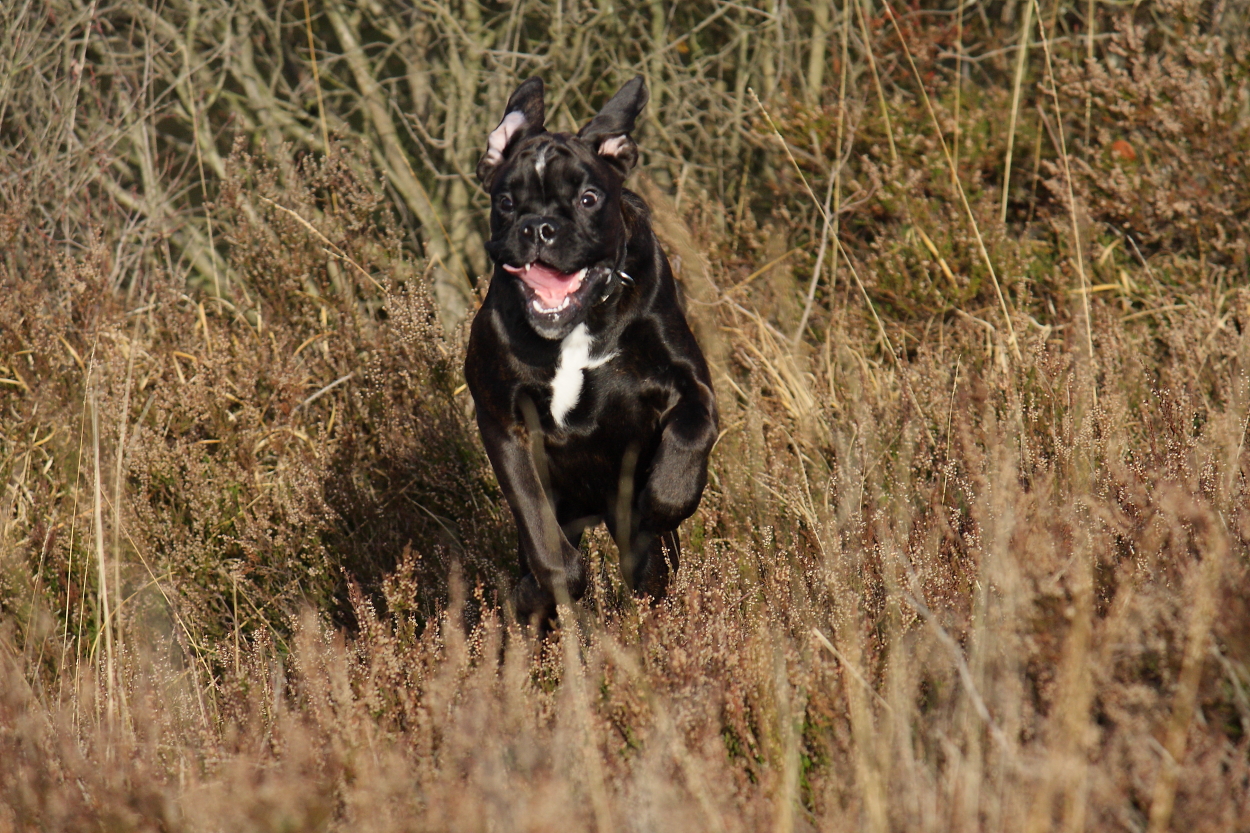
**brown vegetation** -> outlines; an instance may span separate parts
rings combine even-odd
[[[0,723],[0,830],[640,829],[705,830],[1248,830],[1250,814],[1250,345],[1247,8],[1238,3],[1070,4],[986,3],[890,13],[877,4],[650,3],[627,11],[601,3],[298,3],[17,1],[0,13]],[[535,645],[501,607],[515,567],[512,532],[475,432],[460,373],[464,314],[481,288],[484,199],[468,175],[515,79],[540,71],[552,86],[555,121],[573,125],[631,72],[645,72],[654,91],[639,179],[687,292],[690,315],[715,369],[725,429],[670,599],[636,606],[620,585],[606,532],[589,538],[594,587],[552,640]]]

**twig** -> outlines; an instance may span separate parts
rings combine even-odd
[[[876,63],[870,34],[863,5],[868,0],[846,0],[856,4],[866,51],[873,77],[890,150],[892,164],[897,165],[899,161],[898,154],[893,134],[892,125],[882,83]]]
[[[1120,322],[1127,322],[1151,315],[1167,312],[1183,310],[1190,306],[1186,303],[1180,303],[1144,310],[1121,317]]]
[[[976,684],[963,651],[959,644],[940,624],[924,600],[924,594],[917,575],[908,558],[904,555],[900,555],[899,560],[906,572],[912,593],[906,594],[907,601],[928,623],[943,646],[947,648],[955,663],[961,681],[975,711],[989,730],[991,735],[999,747],[1006,755],[1014,757],[1015,751],[1010,742],[991,714]]]
[[[262,195],[258,195],[260,200],[286,213],[295,219],[309,231],[331,249],[330,253],[348,262],[380,291],[385,292],[384,287],[353,259],[327,238],[315,227],[296,212],[277,203]]]
[[[958,166],[960,147],[960,116],[962,99],[963,47],[963,23],[965,3],[958,3],[955,41],[956,45],[956,68],[954,110],[954,128],[952,136],[952,144],[953,148],[951,174],[953,186],[957,187],[958,181]]]
[[[98,407],[93,394],[90,404],[93,432],[92,440],[94,488],[94,509],[93,513],[97,567],[97,594],[100,606],[99,616],[105,651],[106,673],[107,711],[110,722],[116,715],[115,695],[116,691],[112,613],[104,541],[103,520],[103,508]]]
[[[1090,69],[1093,64],[1095,56],[1096,14],[1096,0],[1088,0],[1086,26],[1086,65],[1085,69],[1087,81],[1090,77]],[[1093,86],[1089,83],[1086,90],[1084,129],[1084,141],[1085,151],[1088,156],[1089,150],[1092,113],[1092,106]]]
[[[836,238],[840,233],[841,174],[847,158],[843,154],[846,102],[849,12],[847,8],[841,29],[841,67],[839,89],[838,118],[836,134],[836,145],[839,156],[831,177],[825,202],[823,227],[819,251],[802,319],[795,333],[794,342],[796,347],[805,329],[814,301],[814,296],[829,238],[831,232],[829,211],[831,197],[833,202],[832,233]],[[831,295],[836,282],[837,254],[835,247],[830,282]]]
[[[949,464],[950,454],[950,437],[953,420],[953,413],[962,357],[960,352],[956,363],[948,412],[948,419],[946,429],[946,435],[943,448],[945,460]],[[944,466],[942,493],[940,502],[944,504],[949,475],[949,466]]]
[[[191,90],[188,95],[192,118],[193,140],[196,150],[196,158],[202,198],[205,207],[206,221],[210,254],[209,258],[212,265],[213,288],[215,297],[221,297],[221,287],[214,240],[213,223],[211,213],[208,209],[209,198],[204,172],[198,113],[199,109]],[[190,57],[186,54],[184,42],[184,60],[189,69],[190,63]]]
[[[931,446],[936,447],[935,439],[929,427],[929,420],[913,390],[907,373],[893,348],[883,324],[852,261],[839,240],[834,237],[834,242],[841,253],[875,321],[884,344],[901,376],[907,393],[922,419],[922,424]]]
[[[770,114],[761,102],[752,87],[748,87],[747,91],[763,115],[773,133],[781,144],[782,148],[797,174],[804,188],[823,217],[828,221],[828,210],[823,207],[810,186],[802,170],[790,149],[789,143],[785,141],[776,125],[771,118]]]
[[[353,371],[328,384],[317,391],[301,402],[297,409],[307,407],[332,390],[350,380],[354,375]]]
[[[1056,117],[1056,129],[1058,134],[1060,155],[1063,163],[1073,237],[1072,243],[1074,247],[1079,277],[1081,282],[1083,311],[1086,325],[1087,349],[1091,365],[1097,366],[1092,341],[1092,324],[1090,313],[1088,286],[1089,282],[1084,267],[1083,252],[1076,212],[1076,206],[1072,182],[1072,177],[1062,120],[1062,115],[1047,36],[1042,24],[1040,7],[1036,7],[1051,96],[1053,100]],[[1091,388],[1095,406],[1098,398],[1097,385]],[[1038,0],[1032,0],[1033,5],[1037,6]]]
[[[1001,199],[1000,222],[1005,225],[1006,219],[1014,144],[1021,91],[1031,31],[1031,23],[1034,6],[1032,2],[1026,2],[1021,30],[1021,38],[1013,83],[1012,104],[1008,130]]]
[[[918,85],[934,128],[935,134],[941,146],[945,160],[952,173],[954,183],[977,242],[979,250],[990,274],[1007,328],[1009,340],[1017,362],[1023,361],[1009,310],[992,262],[965,192],[955,170],[954,162],[949,148],[942,133],[939,121],[922,79],[899,26],[897,18],[888,2],[885,7],[886,13],[890,18]]]
[[[893,713],[893,708],[873,687],[854,665],[847,660],[844,656],[818,628],[813,627],[810,632],[824,648],[829,651],[843,668],[858,682],[888,711]]]
[[[820,278],[828,245],[833,215],[829,213],[835,185],[839,179],[835,173],[829,181],[822,211],[823,218],[821,238],[816,261],[810,281],[803,313],[792,340],[792,348],[796,348],[801,340],[811,313],[817,286]]]
[[[321,85],[309,4],[308,0],[303,1],[310,62],[317,97],[319,118],[326,156],[330,154],[331,148],[329,138],[323,96],[322,85]]]
[[[928,418],[914,393],[910,384],[909,377],[894,349],[882,322],[855,268],[840,241],[834,236],[833,241],[847,263],[877,325],[884,344],[900,374],[909,397],[922,419],[922,424],[931,445],[935,445],[934,438],[928,424]],[[778,139],[812,200],[828,222],[829,216],[827,209],[816,198],[806,179],[767,110],[756,96],[753,89],[748,90]]]
[[[802,247],[795,247],[789,251],[771,260],[757,269],[742,280],[727,289],[724,293],[726,297],[730,296],[753,281],[756,278],[765,273],[774,266],[798,252],[802,250]],[[711,302],[714,303],[720,303],[723,301]]]

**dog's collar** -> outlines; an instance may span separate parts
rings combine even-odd
[[[621,285],[631,286],[635,283],[635,279],[622,269],[627,255],[627,246],[623,242],[620,247],[616,261],[610,273],[615,276]],[[600,303],[604,302],[612,295],[616,288],[612,281],[609,281],[608,286],[604,293],[600,299]]]

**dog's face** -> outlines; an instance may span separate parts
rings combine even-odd
[[[621,279],[617,271],[624,253],[626,231],[621,211],[622,181],[637,160],[638,152],[629,134],[649,95],[640,76],[624,86],[595,117],[575,135],[547,132],[544,126],[543,84],[540,78],[527,79],[511,96],[499,126],[488,137],[488,151],[477,166],[477,175],[491,195],[491,238],[485,248],[505,274],[495,279],[513,280],[524,301],[526,318],[537,334],[548,339],[561,339],[587,317],[591,308],[609,299]]]

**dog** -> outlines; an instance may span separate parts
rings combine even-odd
[[[556,605],[578,601],[587,587],[587,571],[578,547],[585,529],[604,521],[618,546],[623,578],[632,591],[661,599],[681,554],[677,526],[696,511],[707,481],[708,456],[718,436],[718,414],[708,366],[686,320],[670,265],[651,227],[646,203],[622,184],[640,156],[630,133],[649,96],[642,76],[627,82],[577,134],[547,132],[544,123],[544,86],[533,76],[515,89],[475,171],[491,200],[489,254],[495,265],[487,294],[472,323],[464,368],[484,446],[515,520],[522,575],[512,596],[519,621],[546,625],[556,616]]]

